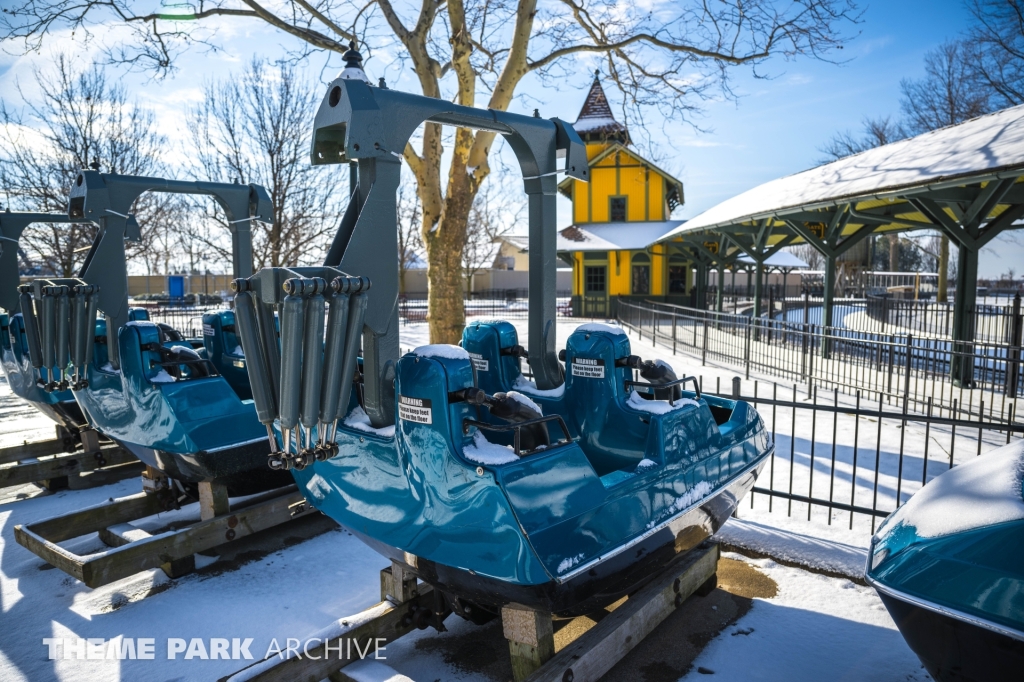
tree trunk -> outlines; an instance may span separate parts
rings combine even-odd
[[[442,214],[434,230],[424,232],[424,240],[428,257],[428,318],[431,343],[457,344],[461,339],[465,323],[462,258],[465,245],[469,215],[477,187],[457,153],[452,163]],[[456,135],[465,134],[471,138],[472,133],[460,129]]]
[[[949,237],[943,234],[940,243],[940,251],[938,267],[938,274],[937,301],[944,303],[948,301],[948,280],[949,258]]]
[[[899,260],[900,248],[899,237],[896,235],[889,235],[889,270],[892,272],[899,272]]]

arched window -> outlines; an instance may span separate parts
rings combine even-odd
[[[689,264],[684,257],[678,254],[674,254],[669,260],[668,274],[669,294],[686,294],[687,277],[689,268]]]
[[[641,252],[633,255],[631,261],[631,275],[632,289],[631,293],[634,295],[648,295],[651,293],[650,288],[651,275],[650,258],[646,253]]]

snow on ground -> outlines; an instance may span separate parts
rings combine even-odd
[[[55,426],[53,422],[31,406],[13,394],[8,384],[6,376],[0,371],[0,447],[16,445],[26,441],[31,442],[55,438]]]
[[[845,579],[828,577],[781,565],[769,559],[751,559],[727,553],[727,557],[750,562],[778,584],[779,592],[775,598],[755,600],[750,611],[711,642],[694,661],[692,671],[682,680],[694,682],[712,679],[716,682],[819,682],[823,680],[840,680],[886,682],[924,682],[931,680],[917,658],[905,643],[873,589],[857,585]]]

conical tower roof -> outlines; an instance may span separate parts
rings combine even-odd
[[[619,142],[623,144],[630,144],[629,135],[626,126],[618,122],[614,116],[607,98],[599,80],[599,72],[595,72],[595,77],[576,122],[573,126],[584,142]]]

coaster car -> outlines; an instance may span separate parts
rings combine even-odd
[[[992,682],[1020,680],[1024,663],[1024,441],[1018,441],[961,464],[935,478],[883,522],[871,542],[866,575],[907,642],[932,677],[939,682]]]
[[[231,313],[221,315],[206,338],[217,351],[195,346],[168,325],[154,323],[128,309],[127,266],[124,241],[139,238],[139,227],[129,210],[140,194],[150,191],[211,195],[225,211],[232,236],[233,267],[237,276],[251,274],[251,220],[269,221],[274,211],[264,189],[255,185],[177,181],[81,171],[69,197],[69,214],[76,219],[94,221],[99,229],[79,277],[35,290],[36,310],[55,309],[57,314],[39,316],[43,354],[56,343],[57,366],[68,376],[73,395],[91,424],[142,460],[191,489],[191,484],[209,480],[227,486],[230,495],[249,494],[289,484],[288,475],[265,468],[267,454],[266,431],[257,419],[248,388],[241,381],[236,364],[225,378],[224,358],[236,349],[224,325]],[[84,349],[62,356],[60,344],[69,337],[71,349]],[[79,318],[77,302],[87,300],[84,311]]]
[[[479,623],[513,602],[567,617],[596,610],[634,590],[704,540],[727,519],[774,449],[758,413],[745,403],[704,396],[692,377],[676,379],[669,366],[631,356],[628,338],[617,327],[585,324],[569,337],[560,363],[555,340],[555,177],[559,157],[567,174],[587,180],[586,150],[572,127],[558,120],[473,109],[340,78],[331,83],[314,123],[313,164],[359,161],[359,181],[322,270],[270,268],[234,283],[236,317],[259,419],[270,429],[270,467],[290,470],[311,504],[439,590],[450,610]],[[530,205],[529,347],[522,349],[507,323],[471,325],[463,344],[425,346],[398,356],[396,209],[401,149],[424,120],[502,133],[519,160]],[[280,311],[280,344],[270,331],[269,312]],[[533,380],[522,378],[518,362],[528,357]],[[355,350],[362,340],[362,372],[354,372]],[[357,320],[356,302],[363,302],[364,318]]]

